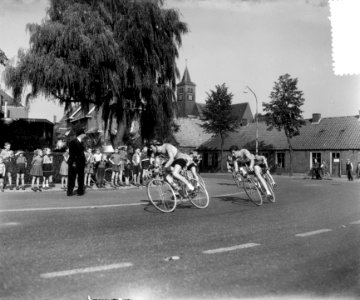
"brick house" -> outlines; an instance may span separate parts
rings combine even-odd
[[[318,161],[325,161],[332,176],[340,176],[345,174],[345,163],[346,159],[350,159],[353,163],[355,169],[360,160],[360,123],[359,116],[337,117],[321,118],[321,114],[314,114],[311,119],[306,120],[306,124],[300,130],[300,134],[291,140],[293,148],[293,172],[298,173],[304,173],[309,171],[313,166],[315,158]],[[265,155],[268,158],[269,164],[276,172],[288,172],[290,159],[287,141],[284,132],[276,130],[269,131],[264,122],[259,122],[258,126],[259,134],[259,154]],[[255,153],[256,124],[252,123],[245,126],[241,127],[235,132],[230,134],[226,140],[224,146],[224,150],[228,150],[232,145],[236,145],[240,148],[245,148]],[[219,155],[220,151],[220,138],[216,137],[207,141],[199,146],[199,150],[203,155],[203,159],[208,161],[208,168],[220,169]],[[222,163],[225,167],[225,157]]]

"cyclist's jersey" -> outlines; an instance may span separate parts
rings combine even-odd
[[[251,160],[254,160],[254,155],[253,155],[246,149],[242,149],[235,152],[233,156],[233,160],[236,161],[241,164],[249,164]]]

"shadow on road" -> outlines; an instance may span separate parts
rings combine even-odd
[[[223,196],[217,197],[220,201],[229,202],[233,203],[234,204],[246,206],[254,206],[254,204],[248,199],[246,195],[240,195],[236,197],[228,196]]]

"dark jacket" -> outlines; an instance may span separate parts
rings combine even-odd
[[[73,162],[74,163],[79,167],[85,167],[86,160],[84,150],[85,152],[85,149],[81,142],[76,138],[69,142],[69,157],[68,162],[69,166],[73,166]]]

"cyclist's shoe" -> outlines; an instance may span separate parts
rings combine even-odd
[[[267,194],[267,198],[271,200],[273,200],[273,198],[272,194]]]
[[[200,186],[198,189],[198,187],[193,190],[188,192],[189,197],[191,198],[195,198],[196,197],[199,190],[200,190]]]

